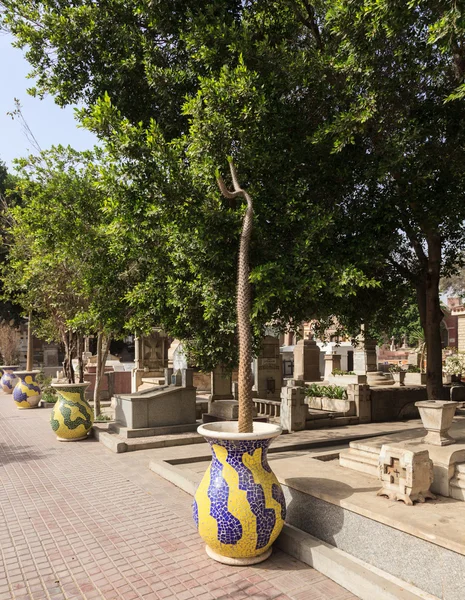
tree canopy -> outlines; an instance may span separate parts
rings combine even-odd
[[[439,278],[459,266],[463,256],[464,122],[461,98],[464,94],[464,28],[458,8],[443,0],[320,0],[316,2],[231,1],[151,3],[144,0],[111,0],[104,5],[88,0],[70,2],[3,0],[3,21],[25,50],[38,82],[34,94],[53,93],[58,103],[84,102],[80,118],[103,139],[109,156],[102,174],[115,199],[108,205],[115,251],[129,254],[138,266],[129,295],[135,329],[153,318],[175,335],[191,340],[205,366],[233,356],[235,326],[233,301],[238,232],[242,210],[221,200],[215,185],[215,171],[231,155],[256,206],[250,277],[253,284],[252,325],[257,336],[269,320],[283,327],[311,317],[335,314],[350,327],[360,320],[379,329],[415,288],[428,348],[428,383],[430,397],[441,396]]]

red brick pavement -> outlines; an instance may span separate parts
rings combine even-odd
[[[271,559],[255,567],[237,568],[220,565],[207,558],[191,517],[191,497],[149,471],[147,458],[137,451],[117,456],[94,440],[72,443],[57,443],[49,424],[50,409],[17,411],[10,396],[0,395],[0,600],[28,600],[137,599],[152,600],[164,598],[209,600],[253,598],[257,599],[356,600],[356,597],[315,570],[279,551],[275,551]]]

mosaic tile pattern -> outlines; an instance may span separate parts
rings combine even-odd
[[[13,391],[13,398],[17,407],[25,409],[32,408],[36,408],[39,404],[41,397],[41,389],[36,380],[36,375],[34,372],[29,374],[24,374],[18,375],[19,379]]]
[[[239,441],[217,440],[209,440],[212,451],[212,462],[197,491],[194,503],[194,519],[198,525],[199,533],[210,548],[221,555],[232,557],[253,557],[265,552],[271,545],[283,527],[285,516],[285,501],[280,485],[269,467],[266,456],[270,440],[243,440]]]
[[[85,391],[85,387],[81,386],[71,387],[55,388],[58,394],[58,399],[52,411],[50,422],[53,430],[59,438],[72,440],[81,438],[86,436],[93,424],[94,418],[93,411],[85,399],[84,395]]]
[[[4,371],[0,381],[4,393],[9,394],[13,393],[13,390],[18,381],[17,377],[14,373],[15,370],[19,369],[19,366]]]

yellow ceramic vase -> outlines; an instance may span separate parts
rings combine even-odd
[[[52,384],[52,386],[57,392],[58,398],[52,411],[50,422],[53,430],[56,434],[59,441],[77,441],[85,439],[93,424],[94,418],[93,410],[85,399],[85,390],[90,384],[88,381],[83,383],[67,384]]]
[[[37,374],[41,372],[37,370],[33,371],[16,371],[14,374],[19,378],[13,390],[13,399],[18,409],[30,409],[38,407],[41,397],[41,389],[36,379]]]
[[[212,462],[204,476],[195,495],[193,507],[194,518],[200,535],[206,543],[206,550],[209,556],[220,562],[235,565],[248,565],[264,561],[271,553],[271,546],[283,527],[286,510],[284,497],[280,484],[268,465],[267,458],[267,449],[272,439],[281,433],[281,428],[276,425],[254,422],[254,433],[246,434],[237,433],[237,422],[218,422],[200,426],[197,431],[206,438],[212,449]]]

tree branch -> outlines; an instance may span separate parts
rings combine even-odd
[[[301,8],[296,0],[289,0],[290,4],[294,10],[299,20],[307,27],[311,30],[317,47],[321,51],[324,47],[319,28],[315,18],[315,11],[314,6],[309,3],[308,0],[303,0],[307,15],[302,12]]]

